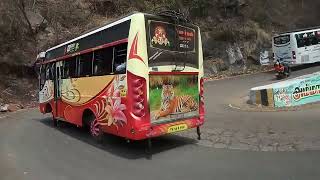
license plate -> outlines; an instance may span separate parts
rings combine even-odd
[[[188,129],[188,126],[185,124],[180,124],[178,125],[170,126],[167,131],[168,133],[172,133],[182,131]]]

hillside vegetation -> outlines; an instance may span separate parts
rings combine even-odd
[[[205,59],[206,59],[205,68],[208,76],[223,70],[230,70],[240,71],[253,67],[257,62],[260,51],[271,49],[271,38],[273,33],[292,29],[319,25],[318,19],[320,18],[318,11],[320,7],[320,1],[302,0],[1,0],[0,5],[0,76],[21,77],[33,77],[32,65],[38,52],[77,36],[93,28],[100,26],[117,17],[135,11],[154,13],[160,8],[179,10],[186,14],[193,22],[201,27]],[[7,85],[0,84],[0,88],[6,89]]]

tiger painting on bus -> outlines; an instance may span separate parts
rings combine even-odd
[[[169,121],[173,118],[182,118],[196,116],[198,115],[198,93],[197,78],[193,75],[167,76],[151,76],[150,79],[151,80],[150,84],[151,114],[153,114],[152,120],[155,122],[160,121]]]
[[[198,103],[195,101],[193,97],[189,95],[179,96],[174,96],[174,90],[172,85],[166,85],[164,84],[162,88],[161,101],[161,106],[159,110],[155,115],[155,119],[158,119],[162,117],[165,117],[171,114],[178,113],[185,113],[197,110],[198,106],[197,108]]]

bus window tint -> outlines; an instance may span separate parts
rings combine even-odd
[[[309,46],[312,45],[311,42],[311,38],[308,34],[304,34],[306,35],[303,35],[304,44],[305,46]]]
[[[73,58],[67,59],[64,61],[63,72],[63,76],[61,76],[65,79],[68,78],[72,78],[77,77],[76,68],[77,68],[76,63],[77,62],[75,57],[71,57]]]
[[[45,76],[45,80],[53,80],[55,70],[54,72],[54,66],[51,62],[50,64],[43,65]]]
[[[316,31],[315,33],[315,37],[319,45],[320,41],[320,31]]]
[[[79,63],[78,66],[79,64],[78,71],[79,71],[78,74],[79,77],[84,77],[91,76],[92,74],[92,61],[93,53],[88,53],[86,54],[80,55],[78,58]]]
[[[316,35],[318,33],[316,32],[313,33],[312,32],[310,36],[311,40],[311,44],[314,45],[318,44],[318,39]]]
[[[276,37],[274,39],[274,44],[279,45],[281,45],[286,44],[290,42],[290,36],[288,35],[284,35],[286,36],[282,36]]]
[[[305,47],[313,45],[317,45],[320,41],[319,41],[320,39],[318,37],[318,33],[316,32],[307,32],[309,33],[305,33],[297,34],[295,35],[297,42],[298,48]]]
[[[113,69],[116,74],[122,74],[126,73],[126,64],[127,48],[127,44],[122,44],[117,46],[116,46],[114,50],[114,67]]]
[[[44,85],[46,80],[46,76],[45,65],[42,65],[40,69],[40,91],[42,89]]]
[[[304,47],[304,42],[303,37],[299,37],[301,36],[297,34],[295,35],[296,39],[298,48]]]
[[[46,64],[46,80],[53,80],[54,74],[55,76],[55,71],[54,67],[55,67],[53,63],[49,63],[51,64]]]
[[[102,49],[94,52],[93,70],[93,74],[96,76],[98,76],[107,75],[112,73],[112,66],[113,52],[113,48],[105,48],[107,49]]]
[[[46,78],[44,79],[49,80],[50,78],[50,68],[49,64],[46,64],[45,66],[45,70]]]

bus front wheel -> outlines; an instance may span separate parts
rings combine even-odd
[[[89,123],[90,130],[89,128],[91,136],[99,143],[102,143],[103,137],[103,131],[100,124],[99,123],[95,117],[94,118],[93,117],[91,121],[90,119],[90,125]]]

